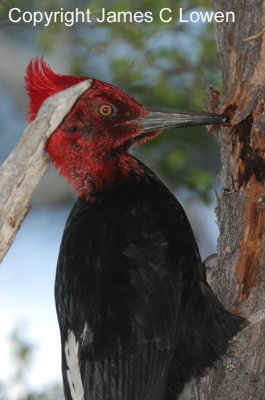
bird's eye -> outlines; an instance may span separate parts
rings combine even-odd
[[[107,117],[111,115],[112,115],[113,111],[113,107],[111,105],[107,104],[103,104],[99,106],[98,110],[99,114],[101,114],[103,116]]]

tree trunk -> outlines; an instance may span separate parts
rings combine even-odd
[[[235,23],[216,23],[219,62],[222,74],[223,98],[218,111],[223,111],[230,116],[230,123],[216,131],[221,146],[222,168],[220,175],[222,190],[218,197],[217,215],[220,231],[218,246],[218,265],[211,273],[211,286],[226,308],[246,316],[251,324],[234,339],[226,356],[216,364],[216,368],[211,369],[193,388],[192,400],[247,400],[252,399],[261,400],[265,398],[265,292],[264,288],[265,268],[265,162],[264,158],[265,150],[265,33],[263,32],[265,23],[265,1],[261,0],[212,0],[213,11],[231,11],[235,12]],[[207,102],[211,109],[217,111],[219,100],[217,92],[209,90]]]

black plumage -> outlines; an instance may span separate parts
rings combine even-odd
[[[78,199],[70,214],[64,233],[58,262],[55,289],[57,312],[60,326],[62,345],[62,366],[66,400],[170,400],[177,399],[187,381],[201,373],[225,352],[229,341],[244,324],[243,319],[226,311],[220,303],[206,282],[205,270],[189,223],[182,207],[173,195],[149,169],[139,162],[139,167],[142,171],[141,178],[132,171],[128,179],[105,191],[97,192],[91,201]],[[70,366],[66,358],[66,345],[71,340],[75,347],[83,389],[77,388],[77,381],[69,377]]]
[[[225,352],[229,341],[245,324],[245,320],[226,311],[222,306],[206,282],[205,270],[191,228],[184,211],[173,195],[149,169],[128,153],[131,146],[156,136],[163,130],[190,126],[227,123],[227,116],[204,112],[194,112],[176,109],[150,108],[144,106],[113,85],[89,77],[89,87],[78,100],[59,126],[48,138],[45,149],[51,160],[77,192],[79,197],[68,219],[62,241],[58,262],[55,289],[56,305],[61,334],[63,379],[66,400],[176,400],[188,380],[199,375]],[[27,69],[26,86],[30,100],[28,120],[34,120],[42,103],[51,95],[87,79],[82,77],[57,74],[43,61],[31,61]]]

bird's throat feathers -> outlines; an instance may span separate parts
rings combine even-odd
[[[130,178],[136,180],[140,179],[142,172],[142,168],[138,161],[125,150],[113,152],[105,151],[100,142],[100,139],[87,139],[75,132],[75,135],[69,138],[69,134],[63,130],[59,129],[51,135],[47,142],[45,150],[56,167],[60,170],[60,174],[65,177],[75,190],[77,191],[78,195],[86,200],[93,199],[99,193],[108,191]]]

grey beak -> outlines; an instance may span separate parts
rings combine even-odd
[[[227,122],[227,118],[226,116],[213,113],[203,112],[199,112],[185,111],[176,109],[164,108],[147,108],[148,114],[144,117],[133,121],[141,124],[143,129],[143,133],[154,132],[152,131],[167,129],[172,129],[181,127],[185,127],[203,125],[218,124]]]

